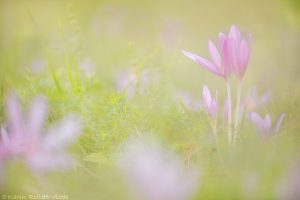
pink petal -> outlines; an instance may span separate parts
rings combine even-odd
[[[264,134],[265,121],[256,113],[254,112],[252,113],[251,114],[251,120],[256,129],[259,134]]]
[[[239,66],[239,46],[237,41],[232,37],[228,37],[227,42],[226,49],[227,47],[226,51],[228,52],[228,57],[230,66],[233,67],[234,70],[239,70],[237,69]]]
[[[219,67],[221,66],[221,58],[219,53],[217,49],[211,40],[209,40],[208,45],[209,52],[211,57],[215,64]]]
[[[223,61],[222,66],[222,71],[226,77],[227,76],[230,75],[230,74],[232,70],[232,66],[230,44],[230,38],[228,38],[224,35],[222,40],[220,43],[221,43],[221,52]]]
[[[240,48],[240,69],[239,71],[241,76],[243,76],[244,73],[248,63],[249,57],[249,51],[248,46],[245,40],[242,40]]]
[[[33,172],[38,174],[46,171],[57,170],[65,170],[71,167],[74,163],[74,161],[71,156],[64,152],[60,152],[50,153],[46,151],[40,151],[28,158],[27,163]]]
[[[268,113],[265,117],[265,121],[264,119],[265,122],[264,126],[265,124],[265,131],[268,132],[271,130],[272,122],[271,124],[271,119],[269,114]]]
[[[224,33],[220,32],[219,35],[219,46],[222,54],[222,49],[223,49],[226,38],[226,35]]]
[[[219,71],[218,67],[214,65],[214,64],[207,60],[203,58],[192,53],[186,51],[182,51],[184,55],[191,59],[195,62],[203,66],[204,68],[213,73],[216,75],[223,77],[223,74]]]
[[[36,139],[41,132],[45,119],[47,115],[47,105],[45,99],[41,98],[43,97],[38,97],[33,100],[28,115],[28,132],[32,137]]]
[[[202,93],[204,104],[205,102],[205,105],[209,107],[212,101],[212,99],[209,89],[205,84],[203,87],[203,93]]]
[[[12,93],[7,97],[7,107],[8,120],[10,127],[11,125],[11,130],[13,134],[18,135],[22,134],[23,128],[22,112],[21,111],[19,99],[16,94]]]
[[[232,25],[230,29],[229,36],[234,38],[235,41],[239,42],[240,40],[240,33],[238,29],[235,25]]]
[[[45,137],[43,142],[43,146],[46,150],[51,151],[64,148],[65,147],[72,143],[80,134],[81,128],[81,124],[80,119],[74,116],[69,116],[64,119],[58,124],[50,129],[48,133]]]
[[[7,146],[9,143],[9,139],[6,131],[2,126],[1,129],[1,140],[3,144],[3,146]]]
[[[278,119],[274,128],[274,132],[277,133],[278,133],[279,129],[284,118],[285,117],[285,113],[282,113]]]

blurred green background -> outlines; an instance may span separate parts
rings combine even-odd
[[[200,186],[195,199],[275,199],[274,189],[277,181],[282,175],[285,168],[295,161],[299,153],[300,109],[300,68],[299,63],[300,41],[300,5],[298,0],[193,0],[167,0],[163,1],[149,0],[98,1],[94,0],[81,1],[47,0],[0,0],[0,48],[1,122],[5,121],[4,103],[7,92],[13,90],[18,92],[26,106],[32,97],[41,94],[47,97],[50,106],[48,123],[57,120],[69,113],[78,113],[84,121],[85,129],[80,141],[71,148],[82,164],[69,172],[48,175],[43,183],[28,175],[22,166],[16,165],[9,166],[6,173],[8,181],[3,191],[7,193],[51,193],[68,194],[71,199],[124,199],[125,188],[114,166],[114,158],[128,137],[136,134],[137,129],[142,133],[158,138],[169,148],[185,158],[186,149],[192,145],[195,150],[191,159],[196,163],[203,172]],[[184,49],[208,57],[207,44],[208,38],[217,42],[219,32],[227,32],[232,24],[236,24],[243,33],[251,32],[253,40],[249,64],[245,78],[244,92],[254,85],[260,94],[268,90],[272,91],[272,101],[261,113],[270,112],[274,120],[282,112],[288,113],[283,125],[284,135],[274,142],[265,143],[257,139],[253,128],[246,124],[242,131],[247,139],[241,141],[237,155],[233,158],[224,153],[225,163],[220,164],[207,139],[209,129],[204,113],[192,113],[178,108],[173,99],[174,93],[179,90],[185,90],[200,99],[202,86],[206,83],[213,90],[218,89],[222,103],[225,98],[224,82],[206,71],[188,59],[180,52]],[[127,101],[124,94],[116,92],[115,81],[119,72],[128,69],[133,70],[139,78],[143,70],[148,70],[155,75],[155,81],[147,88],[145,93]],[[244,178],[254,173],[260,178],[254,196],[246,197],[241,188]]]

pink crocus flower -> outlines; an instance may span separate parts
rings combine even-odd
[[[78,118],[74,116],[68,116],[59,123],[53,126],[44,133],[43,127],[47,114],[47,106],[46,102],[42,97],[38,97],[33,100],[26,117],[23,116],[18,97],[14,94],[10,94],[7,99],[8,126],[6,131],[1,131],[2,137],[0,148],[1,155],[14,155],[20,157],[31,170],[36,173],[44,172],[50,170],[56,170],[68,168],[72,163],[71,156],[65,152],[65,148],[75,140],[80,135],[81,124]]]
[[[215,93],[215,98],[212,97],[209,88],[205,85],[203,86],[202,99],[202,106],[204,110],[205,110],[208,115],[210,119],[216,119],[217,115],[218,107],[218,101],[217,90]]]
[[[246,70],[248,64],[250,49],[250,45],[251,37],[249,33],[243,40],[239,31],[237,27],[233,25],[230,30],[228,36],[223,33],[219,33],[219,51],[210,39],[208,42],[208,48],[210,56],[212,61],[210,61],[197,55],[187,51],[183,51],[183,54],[194,61],[202,66],[207,70],[218,76],[222,77],[226,80],[233,72],[240,79],[242,79]]]
[[[173,154],[164,150],[159,146],[155,144],[138,140],[133,140],[127,144],[118,164],[122,174],[125,178],[125,182],[128,186],[134,198],[141,200],[187,200],[191,198],[195,191],[198,179],[198,173],[194,170],[185,168],[180,160]]]
[[[273,129],[271,119],[269,114],[266,115],[264,119],[257,114],[258,113],[253,112],[252,114],[251,112],[251,120],[256,129],[257,133],[262,136],[265,137],[271,136],[272,134],[277,133],[278,133],[280,126],[285,115],[285,113],[282,113],[278,119]]]

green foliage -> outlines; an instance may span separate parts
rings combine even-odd
[[[287,169],[299,159],[300,103],[299,77],[295,72],[299,72],[298,52],[300,48],[293,44],[299,42],[298,34],[289,35],[290,31],[300,32],[289,27],[281,17],[288,14],[281,7],[280,1],[261,5],[261,1],[238,2],[236,1],[204,2],[169,1],[156,3],[151,1],[111,1],[68,2],[64,1],[0,1],[0,8],[0,101],[0,121],[2,125],[5,121],[5,97],[12,89],[20,95],[26,108],[35,95],[44,95],[49,102],[49,115],[46,126],[70,113],[78,114],[84,123],[83,135],[70,149],[79,161],[76,167],[68,172],[45,175],[42,181],[30,176],[20,163],[16,165],[9,163],[6,167],[7,186],[0,192],[11,193],[25,193],[68,194],[71,199],[127,199],[126,189],[115,166],[116,158],[121,152],[122,147],[129,137],[149,137],[161,141],[165,148],[178,154],[187,166],[194,165],[201,173],[200,186],[194,199],[247,199],[246,183],[249,177],[255,177],[250,199],[274,199],[277,185]],[[254,129],[246,119],[240,128],[238,141],[234,150],[228,147],[225,128],[219,115],[219,153],[211,139],[212,131],[205,113],[198,111],[191,111],[182,102],[177,104],[173,97],[177,90],[184,89],[200,99],[202,85],[207,84],[213,89],[218,89],[222,104],[225,97],[225,87],[222,81],[213,77],[190,61],[185,59],[181,53],[181,49],[193,49],[201,53],[205,52],[207,39],[232,23],[236,23],[252,33],[254,40],[250,65],[246,75],[244,91],[255,84],[261,93],[268,89],[272,90],[272,101],[258,112],[264,114],[268,111],[274,120],[282,112],[287,113],[279,134],[265,141],[257,136]],[[127,69],[134,71],[138,81],[136,92],[130,99],[125,91],[121,92],[116,89],[116,74]],[[145,87],[141,84],[143,70],[149,70],[155,74],[154,80]],[[90,58],[95,66],[91,75],[87,75],[84,67],[79,63],[86,58]],[[35,70],[34,60],[42,60],[44,64]]]

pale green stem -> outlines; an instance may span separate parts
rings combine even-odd
[[[240,81],[238,82],[237,91],[237,97],[235,110],[235,114],[234,131],[233,142],[235,143],[236,141],[238,129],[239,124],[240,106],[241,96],[242,86],[242,82]]]
[[[227,92],[228,104],[228,137],[229,143],[231,146],[232,142],[232,111],[231,106],[232,102],[231,97],[231,91],[229,82],[227,80],[226,85]]]
[[[215,145],[217,153],[218,156],[220,161],[222,161],[222,159],[221,155],[220,150],[218,139],[217,130],[217,118],[215,119],[211,119],[210,122],[213,133]]]

